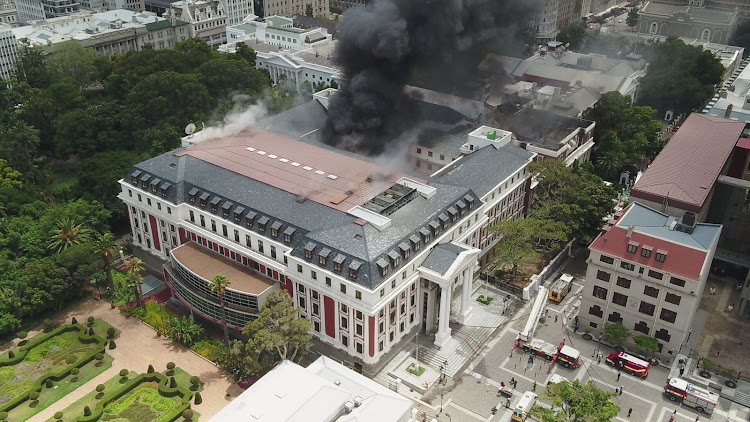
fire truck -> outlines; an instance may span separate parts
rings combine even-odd
[[[671,401],[676,401],[680,400],[684,404],[694,408],[700,412],[712,413],[718,403],[719,395],[689,382],[680,378],[670,378],[667,385],[664,388],[665,393]]]
[[[566,274],[562,274],[551,286],[549,290],[549,299],[556,302],[560,303],[571,290],[573,283],[573,276]]]
[[[606,360],[607,363],[617,368],[624,370],[642,378],[646,378],[651,365],[644,360],[623,352],[610,353]]]
[[[556,361],[566,367],[578,368],[580,364],[579,360],[580,356],[580,352],[575,348],[565,345],[565,340],[563,339],[559,346],[547,342],[543,340],[534,338],[534,334],[540,319],[544,312],[548,295],[548,290],[544,287],[540,287],[536,300],[533,306],[527,323],[523,331],[519,332],[513,350],[519,347],[524,351],[544,357],[546,360],[551,361],[549,371]]]

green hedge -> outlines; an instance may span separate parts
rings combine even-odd
[[[74,324],[70,325],[64,325],[57,328],[48,333],[40,334],[29,340],[27,344],[17,350],[17,355],[13,358],[0,358],[0,367],[13,366],[21,362],[27,355],[30,350],[53,337],[69,331],[78,331],[78,340],[85,344],[98,343],[98,347],[92,350],[87,354],[73,363],[56,373],[49,373],[34,382],[30,388],[25,392],[20,394],[5,404],[0,405],[0,411],[9,411],[27,400],[30,394],[43,386],[47,380],[59,381],[68,376],[73,368],[78,368],[93,360],[95,355],[104,351],[106,340],[98,335],[88,336],[86,327],[79,324]]]
[[[168,388],[169,378],[161,373],[149,373],[147,374],[139,374],[118,388],[106,394],[96,405],[92,410],[91,415],[78,417],[69,422],[96,422],[102,417],[105,407],[133,390],[140,384],[154,381],[158,381],[158,390],[161,395],[167,398],[176,397],[182,397],[182,402],[173,411],[165,416],[165,420],[172,421],[178,420],[183,411],[190,407],[190,403],[193,393],[188,389],[180,387],[172,388]]]

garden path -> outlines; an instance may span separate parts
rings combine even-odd
[[[201,393],[203,400],[201,404],[191,407],[201,414],[201,420],[207,421],[243,391],[231,378],[228,374],[183,346],[163,337],[158,337],[153,329],[134,318],[127,318],[116,309],[111,309],[109,302],[90,299],[70,309],[58,318],[58,323],[70,323],[72,316],[84,323],[89,316],[102,319],[121,330],[120,337],[115,340],[117,347],[113,350],[106,350],[114,359],[112,367],[31,418],[29,422],[43,422],[52,418],[55,412],[63,410],[85,395],[94,390],[96,386],[115,376],[122,369],[132,370],[140,373],[145,372],[150,364],[158,371],[166,371],[166,364],[171,361],[190,374],[198,376],[205,384]]]

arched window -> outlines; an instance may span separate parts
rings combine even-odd
[[[702,34],[702,41],[709,41],[710,35],[710,31],[707,29],[705,29]]]
[[[658,25],[656,22],[652,22],[649,28],[649,33],[652,34],[656,34],[658,29]]]

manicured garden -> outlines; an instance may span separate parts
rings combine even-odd
[[[105,322],[91,318],[88,329],[77,322],[54,329],[50,320],[46,325],[47,331],[25,341],[26,333],[19,333],[19,337],[23,339],[18,346],[0,354],[0,412],[8,412],[11,420],[25,420],[42,410],[111,366],[112,360],[104,354],[107,338],[113,339],[120,333]]]
[[[199,415],[190,408],[191,400],[200,405],[201,399],[199,392],[203,389],[200,381],[170,363],[164,373],[153,372],[153,367],[149,366],[147,373],[143,374],[122,370],[119,375],[98,386],[90,393],[56,415],[50,422],[61,420],[76,422],[114,421],[119,422],[150,422],[197,421]]]

